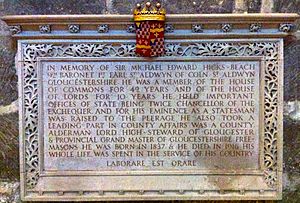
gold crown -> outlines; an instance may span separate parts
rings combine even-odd
[[[155,7],[150,4],[152,3],[148,2],[147,1],[144,8],[141,8],[141,4],[137,4],[136,7],[136,9],[134,11],[134,21],[154,20],[159,21],[164,21],[166,12],[165,9],[161,8],[161,4],[159,3],[157,3]]]

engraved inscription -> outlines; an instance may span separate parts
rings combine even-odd
[[[260,78],[260,62],[251,60],[236,61],[227,59],[221,61],[199,60],[169,60],[137,61],[116,60],[58,59],[43,59],[39,68],[39,78],[42,82],[41,90],[42,96],[42,110],[44,165],[45,171],[68,170],[186,170],[205,169],[259,169],[259,140],[260,128],[259,124]]]
[[[263,162],[261,166],[264,172],[265,183],[271,188],[275,188],[279,180],[278,167],[280,164],[280,157],[277,156],[280,143],[280,108],[278,108],[278,101],[280,101],[280,88],[277,83],[282,77],[280,69],[282,64],[278,60],[281,55],[279,51],[281,47],[279,41],[274,41],[235,42],[201,42],[184,45],[185,44],[170,43],[166,44],[167,51],[166,52],[167,57],[193,57],[207,57],[209,56],[214,58],[218,56],[236,57],[243,56],[258,56],[263,57],[265,64],[261,68],[262,78],[261,76],[262,88],[262,97],[263,105],[261,125],[263,129],[260,152]],[[43,150],[42,141],[38,139],[38,135],[43,135],[42,130],[38,128],[37,123],[43,121],[40,117],[42,109],[36,105],[41,103],[41,96],[36,89],[39,87],[37,79],[37,61],[38,57],[99,57],[122,57],[127,58],[134,55],[134,44],[119,44],[113,45],[105,43],[71,43],[54,44],[26,43],[22,44],[22,57],[24,60],[24,65],[23,69],[24,73],[23,102],[24,113],[23,115],[25,120],[23,137],[25,142],[24,147],[26,154],[25,170],[26,172],[26,188],[34,188],[40,179],[40,168],[43,164],[42,151]]]

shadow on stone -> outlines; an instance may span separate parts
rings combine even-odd
[[[18,179],[19,175],[19,159],[18,130],[18,113],[14,113],[12,114],[4,115],[0,116],[0,178],[13,180]]]

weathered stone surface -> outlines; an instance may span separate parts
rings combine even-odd
[[[285,190],[284,191],[283,200],[280,202],[285,203],[299,203],[300,197],[300,187],[298,184],[294,191],[293,189],[292,191],[287,189]],[[298,180],[299,182],[299,179]]]
[[[71,128],[77,130],[78,128],[89,128],[85,121],[89,121],[90,124],[96,121],[103,122],[103,117],[100,116],[98,120],[97,115],[93,116],[91,120],[83,120],[86,117],[78,118],[85,122],[81,122],[73,115],[70,119],[65,116],[64,117],[51,117],[51,119],[47,113],[42,114],[43,110],[41,110],[48,102],[49,108],[55,108],[56,111],[54,111],[50,114],[55,116],[54,114],[61,114],[62,111],[67,112],[62,114],[82,114],[82,113],[75,113],[80,111],[84,108],[87,110],[86,113],[83,114],[94,115],[94,107],[100,107],[100,109],[107,110],[101,107],[106,107],[111,111],[107,111],[112,116],[112,121],[116,118],[114,126],[107,126],[107,123],[102,124],[106,125],[104,129],[109,131],[104,131],[104,133],[97,133],[97,135],[118,135],[118,138],[121,138],[122,134],[123,136],[129,137],[127,129],[132,130],[132,128],[122,124],[121,128],[125,126],[126,132],[122,128],[120,134],[115,131],[119,131],[120,122],[120,118],[123,123],[130,123],[132,127],[136,120],[140,124],[145,125],[145,123],[148,123],[149,127],[142,126],[137,128],[148,128],[151,129],[147,131],[147,135],[161,135],[163,133],[167,133],[169,137],[175,135],[195,135],[197,132],[189,130],[189,134],[186,134],[179,128],[186,128],[185,125],[180,124],[182,127],[175,127],[175,131],[171,133],[161,131],[161,129],[158,130],[158,133],[155,134],[151,131],[153,129],[153,125],[158,124],[167,118],[160,119],[159,115],[158,117],[152,118],[145,114],[145,112],[152,112],[149,109],[151,105],[153,114],[156,114],[156,111],[153,111],[153,107],[158,107],[154,109],[160,110],[161,108],[158,108],[166,105],[166,107],[174,107],[173,104],[168,104],[168,100],[154,105],[140,104],[137,103],[123,103],[121,107],[124,107],[125,113],[127,109],[129,111],[128,114],[131,115],[130,121],[116,114],[116,109],[119,105],[112,104],[112,106],[109,105],[107,103],[102,105],[100,104],[95,105],[95,96],[94,93],[101,92],[106,98],[96,97],[96,101],[103,102],[103,100],[122,101],[121,98],[118,99],[119,93],[124,94],[126,99],[137,101],[138,100],[150,102],[155,99],[162,99],[161,92],[169,93],[170,99],[174,99],[174,95],[176,100],[175,99],[176,107],[182,106],[183,114],[189,115],[189,113],[184,113],[187,112],[186,104],[177,106],[177,100],[199,99],[199,102],[203,102],[204,99],[216,99],[218,102],[220,100],[236,99],[238,102],[243,99],[250,98],[250,97],[254,99],[253,104],[252,101],[249,104],[246,100],[245,106],[257,106],[254,108],[259,109],[257,107],[261,98],[257,96],[240,96],[237,97],[232,95],[229,99],[228,94],[223,94],[222,97],[220,92],[228,92],[227,87],[225,84],[230,85],[232,91],[241,91],[235,88],[241,88],[240,83],[248,84],[258,84],[258,77],[257,80],[244,81],[244,78],[240,78],[238,81],[235,80],[237,76],[249,78],[250,75],[258,75],[254,73],[253,70],[265,70],[262,80],[267,81],[264,83],[265,88],[257,88],[260,92],[264,90],[266,91],[265,95],[267,99],[263,100],[266,107],[277,108],[278,103],[269,102],[274,100],[278,100],[277,96],[281,91],[282,86],[278,86],[278,80],[281,80],[282,75],[281,72],[273,72],[272,69],[264,69],[265,67],[275,66],[276,68],[283,69],[282,64],[276,62],[281,59],[282,53],[277,51],[281,49],[277,49],[277,47],[281,47],[281,43],[272,41],[266,41],[265,36],[262,40],[260,35],[256,41],[253,40],[245,43],[244,40],[232,39],[230,35],[225,35],[220,29],[218,34],[224,38],[228,39],[226,42],[221,43],[217,40],[212,42],[206,41],[204,42],[202,41],[203,39],[196,39],[192,41],[193,44],[189,40],[185,43],[182,44],[167,44],[166,57],[162,58],[156,60],[171,60],[172,62],[174,59],[169,57],[173,57],[176,56],[178,58],[179,55],[182,61],[187,62],[186,68],[191,69],[192,67],[197,67],[197,69],[188,70],[191,75],[188,76],[192,78],[202,77],[199,75],[201,71],[194,76],[191,74],[194,70],[202,70],[202,69],[198,69],[198,66],[195,66],[195,64],[190,64],[192,59],[189,57],[214,56],[214,59],[218,61],[222,60],[220,58],[216,58],[221,55],[225,57],[235,57],[231,60],[237,60],[235,59],[236,56],[266,56],[267,64],[263,68],[253,69],[253,67],[251,69],[250,75],[246,76],[246,74],[225,74],[214,71],[212,76],[209,72],[205,77],[214,77],[220,76],[222,78],[222,76],[231,78],[229,83],[223,79],[219,82],[210,84],[211,92],[219,92],[220,94],[217,98],[216,95],[203,98],[195,95],[196,98],[192,98],[189,94],[185,96],[187,92],[194,92],[191,90],[195,89],[193,85],[196,82],[192,82],[194,80],[190,79],[190,82],[187,83],[182,81],[180,82],[178,81],[176,83],[173,80],[177,78],[187,78],[184,72],[180,72],[180,74],[173,75],[173,72],[176,74],[183,66],[178,66],[179,69],[176,68],[177,66],[173,67],[176,64],[168,63],[169,70],[173,70],[171,74],[163,74],[161,65],[148,64],[140,66],[137,63],[133,58],[124,58],[124,56],[135,56],[133,51],[134,44],[126,45],[125,44],[117,44],[120,43],[120,36],[118,36],[118,40],[115,44],[113,40],[115,39],[113,35],[111,36],[110,41],[101,40],[102,41],[90,42],[90,41],[74,41],[59,42],[53,40],[53,41],[45,41],[41,40],[40,41],[31,42],[29,46],[28,42],[22,41],[22,44],[19,44],[21,48],[18,60],[23,60],[25,67],[20,64],[19,68],[24,67],[24,72],[25,74],[19,75],[22,78],[21,80],[26,82],[19,85],[23,85],[25,91],[22,92],[20,99],[24,108],[26,113],[23,113],[21,119],[24,120],[24,125],[22,125],[21,132],[25,132],[25,142],[22,140],[22,145],[25,148],[27,159],[24,160],[22,159],[22,166],[26,166],[27,171],[25,178],[27,181],[27,188],[34,188],[38,191],[40,186],[42,186],[45,192],[45,199],[50,197],[46,194],[51,186],[52,191],[54,187],[59,188],[58,191],[61,190],[61,184],[66,183],[64,174],[60,174],[59,178],[45,178],[45,176],[39,176],[39,171],[45,171],[45,173],[59,170],[63,172],[68,172],[77,168],[88,170],[90,166],[103,167],[96,161],[91,164],[96,163],[96,165],[86,165],[87,162],[83,159],[88,158],[88,161],[92,159],[89,158],[93,157],[89,151],[94,150],[93,144],[87,146],[85,145],[76,146],[77,143],[81,144],[86,141],[82,141],[80,139],[72,139],[72,143],[67,138],[66,141],[57,138],[54,142],[53,137],[56,137],[59,134],[64,134],[66,132],[66,137],[72,135],[73,131],[63,131],[57,132],[53,130],[51,133],[49,131],[50,128],[41,127],[45,122],[47,125],[48,121],[51,121],[51,123],[58,122],[62,123],[67,122],[64,124],[73,123],[75,127]],[[135,180],[136,176],[130,177],[131,180],[126,179],[127,177],[120,179],[117,183],[114,181],[102,178],[102,176],[93,177],[93,180],[81,176],[72,177],[67,177],[67,180],[68,185],[63,187],[72,192],[75,198],[77,198],[78,192],[81,194],[79,198],[83,200],[92,196],[88,197],[84,195],[91,195],[91,193],[97,193],[97,199],[99,195],[97,191],[102,190],[106,191],[108,195],[108,190],[118,194],[116,196],[123,195],[124,193],[130,195],[129,192],[142,188],[146,190],[146,193],[150,192],[147,187],[149,187],[147,184],[151,183],[153,181],[147,176],[142,181],[140,176],[138,180]],[[262,119],[269,119],[269,118],[275,118],[270,120],[270,122],[264,122],[268,127],[265,128],[261,126],[262,131],[265,129],[264,133],[262,135],[271,135],[264,138],[268,140],[267,143],[272,143],[268,145],[266,143],[265,148],[259,148],[259,150],[263,150],[264,157],[267,154],[267,156],[274,160],[270,165],[269,164],[266,167],[272,166],[270,167],[272,171],[276,170],[276,167],[281,166],[281,159],[279,158],[277,159],[276,151],[268,148],[281,148],[282,146],[280,142],[276,142],[277,134],[279,139],[281,135],[281,125],[279,127],[278,122],[281,121],[276,111],[271,111],[271,113],[260,114],[252,110],[247,112],[239,110],[236,113],[246,113],[247,114],[252,112],[257,115],[265,116]],[[178,197],[179,198],[187,196],[189,198],[188,194],[184,194],[187,187],[184,185],[187,183],[190,184],[197,184],[194,188],[197,191],[197,195],[202,188],[197,188],[199,185],[197,183],[200,182],[203,184],[201,186],[205,188],[203,190],[211,192],[212,190],[220,190],[220,188],[228,187],[227,181],[235,182],[231,180],[236,179],[233,177],[228,179],[228,177],[224,178],[222,183],[217,180],[205,182],[206,180],[188,176],[188,180],[180,181],[180,184],[174,180],[173,185],[162,185],[165,184],[165,180],[160,181],[155,178],[155,187],[161,189],[156,191],[160,197],[165,197],[161,196],[163,192],[160,191],[163,189],[177,194],[184,194],[185,196]],[[75,71],[83,71],[76,68],[101,67],[100,64],[91,66],[87,64],[78,65],[72,63],[73,65],[69,66],[71,64],[65,61],[66,59],[53,58],[53,59],[62,62],[67,63],[61,66],[60,64],[49,64],[45,66],[49,68],[44,68],[44,66],[40,66],[41,60],[44,60],[39,57],[68,57],[72,55],[75,58],[71,60],[84,60],[80,61],[86,63],[87,61],[76,57],[81,57],[84,56],[95,57],[91,60],[97,60],[97,58],[102,57],[101,61],[104,67],[103,72],[92,71],[93,74],[79,74]],[[258,180],[253,182],[258,182],[258,184],[253,184],[250,187],[249,182],[251,182],[250,178],[253,178],[249,176],[245,177],[249,180],[242,179],[238,178],[241,182],[235,185],[238,185],[238,188],[243,187],[241,193],[244,193],[244,190],[249,194],[250,189],[246,190],[246,187],[257,188],[256,190],[264,190],[264,191],[270,189],[268,184],[277,185],[276,180],[280,180],[280,174],[269,174],[267,170],[264,174],[267,174],[267,177],[263,177],[261,175],[255,174]],[[212,131],[209,129],[209,131],[203,132],[203,135],[227,135],[231,133],[231,129],[225,133],[223,129],[227,127],[218,123],[220,122],[220,120],[224,121],[224,118],[221,119],[210,118],[206,120],[213,121],[212,128],[216,128],[216,131]],[[135,87],[138,87],[138,91],[134,87],[133,90],[129,90],[134,92],[130,93],[127,88],[120,88],[119,92],[116,92],[113,90],[116,87],[116,84],[104,84],[102,78],[107,78],[107,73],[110,77],[122,78],[120,82],[117,82],[118,85],[121,85],[131,86],[133,83]],[[89,90],[91,98],[89,98],[89,95],[80,94],[80,92],[84,92],[77,87],[76,90],[67,90],[63,85],[82,85],[84,86],[89,84],[89,88],[92,88],[94,84],[100,87],[104,85],[103,90],[99,89],[94,92],[93,88],[92,90]],[[165,88],[166,86],[163,85],[170,85],[169,83],[156,83],[151,82],[150,78],[160,77],[165,78],[167,76],[173,81],[171,84],[172,88],[179,84],[182,85],[183,89],[176,90],[177,93],[174,93],[174,89],[171,90],[171,87]],[[216,158],[211,158],[218,154],[222,156],[221,153],[207,153],[210,159],[206,159],[215,163],[219,163],[226,164],[226,166],[217,166],[219,169],[227,167],[230,169],[234,164],[233,161],[225,160],[224,158],[220,159],[216,157]],[[242,70],[248,70],[249,65],[243,66],[232,64],[229,66],[226,63],[218,64],[215,61],[214,64],[203,66],[208,67],[207,70],[210,70],[210,67],[216,67],[221,70],[221,67],[228,69],[228,67],[234,67],[229,70],[235,70],[236,67],[241,67]],[[54,167],[46,164],[41,166],[39,160],[44,160],[47,162],[51,159],[45,158],[45,156],[38,159],[35,158],[39,156],[39,154],[42,156],[42,154],[56,158],[66,158],[66,161],[54,162]],[[189,19],[190,22],[186,21],[182,22],[180,16],[174,16],[174,18],[170,18],[169,23],[175,23],[174,26],[176,26],[178,23],[185,23],[189,25],[195,21],[203,19],[204,16],[200,16]],[[55,150],[60,150],[60,145],[55,144],[67,142],[74,145],[66,145],[67,147],[70,146],[71,152],[67,154],[65,152],[67,149],[63,153]],[[107,58],[111,56],[119,58],[118,57],[123,57],[117,60],[136,62],[136,63],[116,64],[110,61],[111,59]],[[206,111],[210,112],[215,115],[224,112],[226,115],[233,113],[231,110],[219,111],[219,113],[216,110],[211,110],[207,107],[203,114],[207,114]],[[114,149],[120,149],[119,145],[121,142],[127,143],[128,140],[124,139],[110,141],[110,140],[106,140],[105,143],[111,143],[117,144]],[[135,74],[129,74],[131,76],[134,75],[139,78],[139,83],[138,80],[127,80],[128,74],[124,74],[131,69],[131,64]],[[79,76],[83,82],[85,77],[94,79],[88,80],[90,83],[73,83],[74,81],[69,83],[67,80],[72,80],[74,77],[78,82]],[[45,147],[58,153],[52,153],[50,156],[50,150],[48,154],[46,150],[45,153],[38,153],[37,144],[39,144],[38,147]],[[80,157],[81,162],[72,160],[69,166],[66,157]],[[259,168],[254,165],[248,165],[245,167],[239,162],[240,167],[239,170],[244,170],[242,168],[253,169]],[[274,22],[269,19],[267,23],[273,28],[277,29],[278,26],[278,21]],[[259,122],[257,116],[251,116],[251,118],[234,118],[242,121],[248,119],[254,120],[255,122]],[[89,186],[90,181],[95,181],[95,183],[104,182],[110,183],[105,185],[105,188],[102,185],[96,185]],[[40,77],[40,73],[49,77],[55,77],[55,80],[51,79],[52,82],[49,84],[45,78]],[[86,100],[91,101],[91,104],[82,103],[81,101],[78,105],[76,101],[71,101],[71,102],[64,100]],[[139,110],[135,109],[134,112],[130,108],[137,106],[142,107],[146,106],[146,108],[143,108],[143,112],[137,113]],[[243,148],[246,150],[248,145],[244,146],[245,142],[250,142],[246,140],[241,140],[240,138],[232,142],[243,142]],[[42,141],[44,144],[40,144],[39,134],[41,132],[47,134],[43,136],[45,139]],[[178,142],[177,139],[165,139],[160,142],[165,142],[166,140],[168,145],[170,142]],[[225,102],[223,104],[211,104],[209,106],[229,106],[229,100],[228,103]],[[247,24],[240,22],[246,19],[242,16],[239,22],[240,24],[243,24],[243,28],[248,28]],[[151,90],[154,84],[166,89]],[[50,123],[51,129],[59,129],[65,130],[66,127],[56,127]],[[197,141],[192,137],[183,142],[195,143]],[[34,93],[37,92],[37,87],[43,87],[47,89],[40,88],[38,97],[34,97]],[[234,107],[233,109],[237,109],[241,104],[236,103],[230,103]],[[69,74],[63,74],[60,72],[61,70],[57,70],[56,67],[62,67],[64,71]],[[55,84],[61,86],[58,88],[54,88],[46,85],[55,85],[53,82],[60,82]],[[252,86],[249,89],[244,87],[242,91],[254,91],[252,89],[256,87]],[[207,83],[203,80],[198,81],[199,84],[203,84],[204,87],[207,87]],[[124,165],[106,163],[106,166],[124,166]],[[183,164],[184,167],[196,166],[196,162],[191,162],[192,164],[190,165]],[[68,23],[68,19],[60,19],[61,21],[57,21],[57,23],[63,22],[65,24]],[[36,125],[35,117],[39,114],[39,126]],[[161,111],[162,113],[158,113],[164,115],[165,114],[172,114],[171,111]],[[140,68],[149,66],[152,69],[140,70]],[[65,107],[72,107],[72,111],[63,110]],[[45,94],[45,91],[48,91],[51,93],[53,90],[52,99],[51,99],[50,94]],[[132,166],[136,166],[137,164],[127,164],[127,161],[125,166],[130,166],[132,170]],[[225,17],[217,23],[220,24],[227,20]],[[170,157],[170,160],[173,161],[173,155],[164,155],[165,157]],[[133,157],[133,153],[128,152],[129,155],[125,155],[125,157]],[[235,198],[235,196],[229,196],[230,188],[227,192],[228,198]],[[95,136],[91,130],[85,134]],[[110,150],[106,150],[108,152],[108,155],[104,154],[105,157],[110,157]],[[179,34],[182,30],[174,30],[175,35],[177,33]],[[128,25],[130,18],[124,22],[120,22]],[[229,155],[230,157],[237,156],[230,150],[231,155]],[[51,75],[42,71],[51,70]],[[45,170],[39,170],[38,166],[45,167]],[[237,196],[236,199],[249,198],[244,196],[243,197]],[[292,18],[281,15],[286,18],[283,19],[285,21]],[[27,193],[27,198],[34,194],[29,192]],[[50,103],[49,100],[56,100],[51,102],[59,101],[59,103]],[[208,106],[200,103],[191,105]],[[251,147],[257,154],[258,148]],[[187,33],[190,33],[190,27],[186,27]],[[67,77],[62,81],[60,78],[57,78],[57,74],[59,77]],[[36,98],[38,98],[37,103],[45,105],[35,105]],[[168,125],[159,126],[158,128],[166,128]],[[222,84],[222,88],[216,87],[217,84]],[[191,114],[197,114],[197,110],[192,108],[194,113]],[[144,131],[138,132],[139,135],[144,135]],[[84,193],[84,190],[92,191],[91,193]],[[251,135],[256,135],[260,133],[251,132]],[[183,174],[182,176],[178,177],[182,179],[187,176]],[[30,80],[32,77],[37,77],[37,80]],[[47,83],[42,86],[40,82],[43,81]],[[33,70],[38,70],[38,75],[37,76]],[[185,121],[190,121],[182,117],[179,118]],[[55,145],[49,148],[50,144],[47,143],[53,143]],[[35,59],[39,59],[38,63],[34,63]],[[179,121],[171,117],[171,121]],[[174,147],[169,148],[170,151],[174,151]],[[111,18],[107,19],[107,23],[110,23]],[[279,38],[282,34],[278,32],[277,35]],[[180,50],[189,50],[192,49],[194,51],[180,51]],[[143,85],[149,85],[150,89],[143,86]],[[109,65],[103,62],[109,60]],[[128,180],[130,183],[136,182],[135,184],[127,184]],[[262,199],[268,196],[258,196]],[[76,19],[81,20],[83,18],[80,16]],[[103,47],[107,47],[107,49],[103,52]],[[150,92],[157,91],[157,95]],[[238,135],[246,135],[246,133],[240,133]],[[142,71],[143,75],[139,74],[138,71]],[[98,143],[98,140],[94,141],[92,140],[93,143]],[[220,147],[216,147],[216,149],[222,149],[221,145]],[[241,153],[238,156],[246,156]],[[205,163],[204,166],[212,166]],[[57,164],[63,164],[58,167],[56,167]],[[87,183],[87,185],[83,187],[83,183]],[[222,191],[219,193],[222,195],[225,193]],[[94,80],[96,76],[100,79]],[[153,157],[160,156],[159,153]],[[250,17],[256,20],[255,16]],[[115,86],[114,88],[109,87],[111,85]],[[75,108],[82,108],[78,111]],[[203,121],[203,118],[196,118]],[[233,130],[232,134],[237,135]],[[251,146],[258,146],[257,143]],[[150,149],[147,146],[142,148]],[[176,170],[180,170],[180,167],[177,167]],[[43,184],[41,181],[48,181]],[[78,185],[76,183],[81,182],[82,184]],[[125,52],[123,47],[127,47]],[[79,122],[82,124],[75,126]],[[253,58],[246,59],[251,61]],[[44,116],[49,118],[47,121]],[[106,17],[100,17],[106,20]],[[178,149],[178,143],[175,150]],[[239,149],[239,146],[237,145],[236,149]],[[274,86],[279,88],[273,89]],[[141,93],[151,93],[151,94],[144,94]],[[171,188],[176,185],[175,189]],[[119,192],[116,191],[116,188],[118,188]],[[239,29],[235,29],[238,33]],[[205,91],[198,89],[197,91]],[[176,109],[174,113],[177,115]],[[140,116],[137,118],[132,116]],[[253,198],[257,198],[256,194]],[[213,19],[208,19],[207,22]],[[23,60],[26,56],[26,61]],[[95,83],[96,80],[100,83]],[[148,167],[153,167],[145,164]],[[93,187],[91,190],[88,187]],[[140,118],[142,113],[142,120]],[[216,142],[223,142],[217,140]],[[268,160],[269,158],[266,158],[264,160]],[[253,162],[258,163],[257,160]],[[166,177],[159,177],[161,179]],[[63,93],[57,94],[62,91]],[[181,96],[177,95],[178,92]],[[26,33],[20,35],[26,35]],[[244,51],[246,49],[250,51]],[[270,60],[270,56],[273,60]],[[149,63],[153,61],[147,61]],[[168,98],[169,96],[163,96]],[[198,109],[201,112],[201,108]],[[48,110],[44,109],[44,112]],[[157,126],[154,126],[156,130]],[[221,126],[222,130],[219,130]],[[203,142],[200,139],[199,142]],[[185,148],[188,149],[188,145]],[[151,149],[157,149],[157,147]],[[74,154],[73,151],[77,151]],[[103,161],[104,158],[99,161]],[[222,170],[222,176],[224,171]],[[94,189],[94,186],[98,188]],[[236,186],[230,186],[232,188]],[[70,192],[68,198],[70,198]],[[209,193],[207,196],[211,196]],[[36,131],[37,128],[40,130]],[[55,176],[52,174],[51,177]],[[274,37],[273,32],[272,37]],[[254,71],[254,72],[259,72],[259,71]],[[102,114],[98,112],[97,114]],[[171,122],[170,124],[175,124]],[[181,130],[181,132],[176,130]],[[150,140],[149,142],[154,142]],[[119,169],[124,169],[120,167]],[[120,172],[125,172],[122,170]],[[274,198],[279,198],[274,196]],[[248,49],[249,46],[251,49]],[[105,95],[108,95],[108,98]],[[250,135],[250,132],[247,134]],[[246,159],[243,159],[244,162]],[[167,166],[170,168],[170,165]]]
[[[19,184],[18,182],[4,181],[2,182],[0,178],[0,203],[16,203],[20,202],[19,191]]]
[[[289,174],[295,174],[300,175],[300,126],[300,122],[298,121],[294,121],[291,119],[286,118],[284,122],[284,150],[284,161],[285,159],[284,166],[284,171],[288,173]]]
[[[246,13],[244,12],[253,13],[260,13],[261,5],[261,0],[235,0],[235,7],[233,12],[236,13]]]
[[[284,146],[283,150],[284,154],[284,172],[286,175],[286,182],[284,185],[283,202],[291,203],[295,203],[300,201],[300,195],[299,191],[300,187],[300,124],[300,93],[299,89],[300,85],[300,41],[296,41],[286,46],[284,51],[285,57],[284,62],[285,66],[284,73],[284,98],[285,102],[284,117]]]
[[[9,40],[9,38],[5,37],[0,37],[0,88],[0,106],[9,104],[15,100],[17,99],[17,79],[14,61],[14,58],[15,54],[13,50],[9,49],[10,45]]]
[[[4,14],[9,15],[18,15],[41,14],[97,14],[106,13],[106,1],[96,0],[62,0],[64,1],[58,0],[38,0],[40,1],[32,0],[5,0],[3,4]]]
[[[9,35],[10,34],[7,26],[4,22],[0,20],[0,87],[2,87],[0,90],[0,106],[5,105],[7,105],[14,101],[17,97],[17,79],[14,62],[15,50],[14,46],[13,41]],[[0,3],[0,16],[3,16],[3,11],[4,11],[2,3],[1,5]]]
[[[130,0],[126,1],[126,5],[122,0],[112,0],[111,3],[111,8],[110,12],[113,13],[126,14],[130,14],[132,13],[134,9],[136,4],[142,2],[138,0]]]
[[[300,14],[300,1],[296,0],[290,0],[288,1],[284,0],[274,0],[274,11],[272,12],[287,13],[296,13]],[[300,23],[299,19],[298,22],[298,28],[299,30]]]
[[[246,1],[247,3],[246,2],[248,9],[248,13],[260,13],[260,12],[262,5],[262,0],[250,0]]]
[[[12,114],[1,115],[0,118],[0,179],[2,178],[11,179],[15,179],[19,177],[19,163],[18,159],[19,155],[18,136],[18,113],[14,113]]]
[[[299,13],[300,11],[300,1],[296,0],[288,0],[290,1],[282,0],[274,0],[274,12],[279,12],[290,13],[294,12]]]
[[[165,1],[160,1],[166,9],[168,14],[169,12],[170,14],[181,13],[197,14],[204,13],[230,13],[233,11],[234,1],[228,0],[193,0],[195,1],[187,0],[180,1],[174,0],[163,0]],[[130,0],[125,2],[127,3],[125,5],[123,0],[112,0],[112,12],[122,14],[131,14],[134,7],[136,3],[146,2],[147,1]]]
[[[231,13],[233,10],[234,3],[233,1],[223,0],[201,0],[189,1],[185,1],[167,0],[166,2],[167,12],[172,13],[195,13],[199,14],[204,13]]]
[[[284,139],[283,156],[284,163],[283,168],[285,175],[283,195],[283,202],[290,203],[295,203],[300,201],[300,195],[299,191],[300,187],[300,133],[300,93],[299,89],[300,85],[300,41],[296,41],[293,37],[286,40],[286,46],[284,52],[284,98],[285,102],[284,115]],[[275,1],[275,9],[281,9],[285,12],[292,12],[297,10],[285,10],[286,8],[296,9],[292,7],[295,6],[296,1]],[[300,11],[298,6],[298,12]]]
[[[234,9],[233,13],[242,13],[246,12],[248,8],[247,9],[246,4],[244,0],[236,0],[235,2]]]
[[[284,122],[284,142],[283,155],[284,161],[283,170],[285,174],[283,183],[284,188],[283,193],[283,198],[282,203],[298,203],[300,200],[300,143],[300,121],[295,121],[290,118],[286,115]]]
[[[300,124],[300,93],[299,89],[300,85],[300,41],[295,41],[286,45],[284,52],[285,56],[284,61],[285,66],[284,71],[284,98],[285,102],[284,117],[284,146],[283,150],[284,154],[284,172],[286,175],[286,183],[284,184],[283,201],[281,202],[295,203],[300,201],[300,195],[299,191],[300,187]],[[282,5],[282,9],[285,9],[284,6],[292,7],[288,5],[288,1],[287,3]],[[291,39],[286,41],[292,41]],[[290,4],[294,2],[293,2],[289,2]]]

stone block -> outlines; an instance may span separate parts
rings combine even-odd
[[[20,15],[49,14],[53,14],[57,15],[62,14],[101,14],[106,12],[106,1],[92,0],[62,0],[64,1],[58,0],[5,0],[3,4],[3,9],[2,13],[5,15]]]
[[[283,169],[285,176],[283,191],[283,198],[282,203],[298,203],[300,200],[300,143],[300,121],[295,121],[289,116],[285,116],[284,123],[284,137],[283,158],[284,162]]]
[[[299,13],[300,13],[300,1],[296,0],[287,1],[285,0],[274,0],[274,12],[289,13],[294,13],[292,12]]]
[[[274,11],[272,12],[285,13],[296,13],[300,14],[300,1],[296,0],[287,1],[285,0],[274,0]],[[300,27],[300,21],[299,19],[297,24],[298,30]]]
[[[160,1],[169,14],[177,14],[181,13],[182,14],[186,13],[189,14],[212,13],[231,13],[233,10],[234,5],[234,1],[230,0],[213,0],[207,1],[209,0],[184,0],[180,1],[174,0],[163,0],[165,1]],[[112,0],[112,12],[114,13],[125,14],[131,14],[134,7],[136,3],[143,3],[147,1],[145,1],[139,0],[141,1],[135,0],[124,1],[122,0]]]

